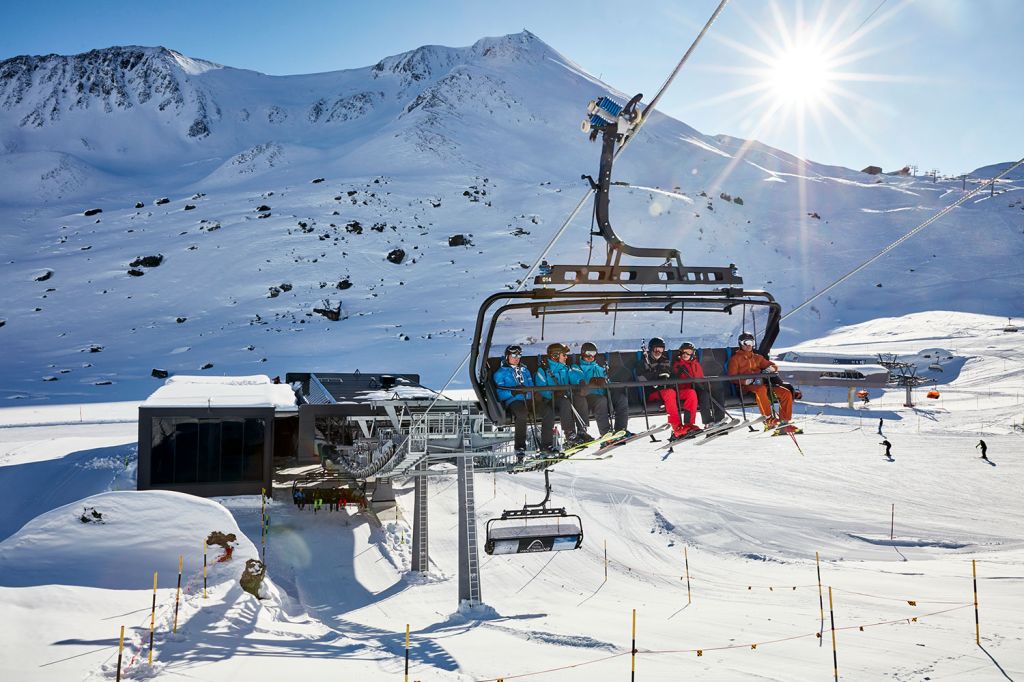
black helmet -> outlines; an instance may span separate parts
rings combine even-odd
[[[593,353],[596,354],[598,350],[596,345],[591,342],[584,342],[581,347],[581,354]]]
[[[659,337],[654,337],[650,339],[648,344],[648,348],[651,349],[658,347],[665,349],[666,347],[665,341]]]
[[[754,344],[756,338],[751,334],[747,332],[744,332],[739,335],[738,340],[740,345],[743,345],[744,342],[749,341]]]
[[[692,343],[688,342],[684,342],[680,345],[679,350],[680,352],[687,349],[691,350],[696,351],[696,347]]]
[[[506,347],[504,354],[505,359],[510,355],[515,355],[522,356],[522,348],[518,345],[514,344]]]

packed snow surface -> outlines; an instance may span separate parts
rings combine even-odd
[[[260,497],[200,499],[174,493],[134,491],[135,423],[101,423],[50,407],[51,415],[14,408],[0,411],[0,497],[5,523],[0,532],[0,634],[8,644],[2,665],[12,680],[113,679],[120,625],[126,625],[125,679],[159,678],[271,680],[286,676],[381,680],[403,676],[406,624],[410,630],[410,680],[615,679],[631,674],[630,651],[636,612],[636,675],[645,679],[812,680],[833,676],[832,622],[841,679],[1008,679],[1024,676],[1024,508],[1021,504],[1024,363],[1017,334],[1003,332],[999,317],[937,312],[874,320],[799,346],[796,352],[911,355],[939,347],[963,364],[938,387],[942,397],[932,400],[915,390],[915,408],[904,407],[903,389],[874,390],[869,404],[848,409],[845,389],[822,389],[796,406],[799,442],[742,430],[699,446],[689,442],[667,453],[646,440],[626,445],[605,461],[568,461],[551,468],[552,502],[581,517],[585,541],[579,551],[481,558],[483,607],[458,608],[457,497],[452,465],[436,464],[429,482],[430,572],[424,576],[409,572],[413,482],[396,481],[399,505],[374,519],[352,507],[336,512],[295,509],[284,485],[271,501],[265,599],[258,600],[238,587],[243,560],[262,554]],[[477,525],[482,537],[485,521],[543,496],[540,473],[476,475]],[[231,560],[218,563],[211,547],[207,598],[202,597],[202,540],[213,530],[239,534]],[[154,664],[148,663],[153,571],[158,573]],[[176,634],[172,633],[179,554],[184,566]],[[972,562],[976,562],[980,645],[976,644]],[[882,457],[882,438],[892,442],[894,462]],[[975,447],[982,437],[988,445],[988,463]],[[94,508],[103,518],[83,523]]]

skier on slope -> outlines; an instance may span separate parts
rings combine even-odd
[[[509,390],[516,387],[533,386],[534,382],[530,370],[521,364],[522,348],[518,345],[511,345],[506,348],[501,366],[493,375],[497,396],[507,412],[511,414],[514,422],[514,440],[515,454],[518,461],[522,462],[525,458],[526,433],[529,416],[529,407],[532,403],[533,392],[516,392]]]
[[[724,400],[721,394],[721,383],[710,383],[703,382],[690,385],[680,385],[679,390],[680,398],[685,406],[687,402],[684,392],[688,389],[694,391],[705,428],[716,425],[724,419],[724,412],[722,405]],[[685,342],[680,345],[677,358],[673,364],[673,373],[678,378],[705,378],[701,363],[696,359],[696,347],[691,342]],[[695,423],[695,415],[691,412],[690,423]]]
[[[980,448],[982,453],[980,458],[986,461],[989,461],[987,457],[987,445],[983,439],[980,439],[977,445],[976,444],[976,449]]]
[[[736,382],[742,393],[753,393],[760,412],[765,416],[765,428],[788,425],[792,416],[793,394],[783,386],[775,386],[773,390],[779,402],[779,419],[773,418],[771,403],[768,393],[766,380],[749,378]],[[761,355],[754,353],[755,340],[752,334],[744,332],[738,338],[739,346],[730,359],[728,365],[728,375],[755,374],[767,370],[778,372],[777,365]]]
[[[885,451],[884,456],[890,459],[894,459],[891,453],[891,444],[886,438],[879,444],[885,446]]]

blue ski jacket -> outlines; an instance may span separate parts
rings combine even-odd
[[[577,366],[569,366],[549,358],[547,362],[547,369],[542,365],[537,368],[536,386],[575,385],[583,383],[583,373]],[[548,400],[553,399],[553,391],[541,391],[541,395]]]
[[[575,367],[582,373],[582,379],[581,383],[589,384],[592,379],[596,377],[607,380],[607,372],[605,367],[594,362],[581,359]],[[607,392],[602,388],[591,387],[589,390],[589,395],[603,395]]]
[[[521,364],[514,368],[503,360],[502,364],[498,370],[494,373],[493,378],[499,400],[506,405],[516,401],[525,401],[531,394],[526,392],[514,392],[506,389],[518,386],[534,386],[533,378],[529,369]]]

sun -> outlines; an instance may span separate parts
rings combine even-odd
[[[764,71],[767,87],[774,97],[778,106],[786,107],[808,108],[818,106],[824,102],[832,89],[835,74],[831,68],[829,56],[822,50],[812,45],[795,45],[775,55]]]

